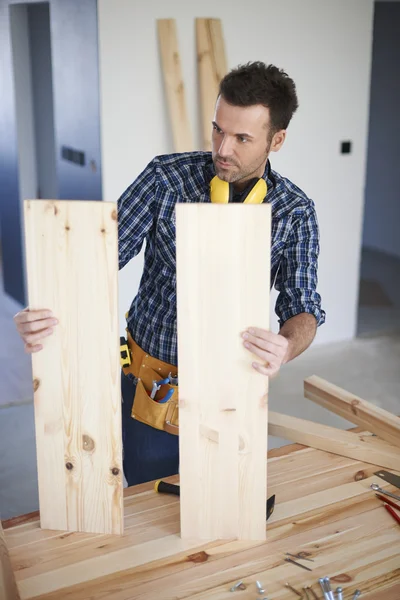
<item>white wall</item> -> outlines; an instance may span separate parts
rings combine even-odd
[[[200,139],[199,134],[194,17],[214,17],[222,19],[229,68],[250,60],[262,60],[286,69],[297,85],[300,107],[290,126],[287,142],[278,155],[272,155],[272,167],[294,180],[316,203],[321,232],[320,289],[328,322],[319,330],[317,341],[324,342],[352,338],[355,332],[365,167],[373,13],[373,0],[339,0],[329,2],[318,0],[250,0],[235,5],[231,0],[205,0],[200,4],[179,0],[149,0],[144,3],[131,0],[98,0],[103,183],[103,199],[115,201],[155,154],[172,151],[172,143],[165,104],[156,32],[156,18],[176,18],[188,109],[197,143]],[[120,274],[121,319],[136,292],[143,260],[136,258]],[[339,155],[340,140],[353,141],[353,152],[349,155]]]
[[[400,258],[400,238],[398,234],[398,226],[400,222],[400,193],[398,181],[398,160],[400,156],[400,121],[399,117],[400,95],[400,78],[398,74],[400,59],[400,4],[393,2],[378,2],[375,9],[373,44],[373,56],[371,74],[370,116],[369,129],[363,244]]]

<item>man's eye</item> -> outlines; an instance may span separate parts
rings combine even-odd
[[[223,131],[215,124],[214,123],[213,128],[216,132],[220,133]]]
[[[242,143],[246,143],[248,140],[249,139],[243,136],[239,136],[239,141]]]

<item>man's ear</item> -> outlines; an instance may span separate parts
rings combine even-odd
[[[274,135],[272,139],[270,150],[270,151],[275,152],[279,151],[283,145],[284,142],[286,138],[286,130],[278,130]]]

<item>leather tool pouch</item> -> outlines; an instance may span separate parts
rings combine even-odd
[[[154,358],[147,354],[136,344],[128,333],[128,346],[130,350],[132,360],[130,365],[122,368],[125,374],[132,373],[137,379],[137,386],[132,408],[131,416],[136,419],[152,427],[179,436],[178,386],[169,384],[163,384],[153,400],[150,396],[153,386],[153,381],[159,381],[167,377],[171,372],[175,377],[177,374],[176,367]],[[163,403],[157,401],[163,399],[172,388],[173,393],[170,399]]]

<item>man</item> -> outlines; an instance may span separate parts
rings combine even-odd
[[[254,178],[265,178],[268,190],[265,200],[272,205],[271,281],[279,292],[275,310],[279,318],[280,330],[277,334],[259,328],[251,323],[247,331],[241,333],[244,346],[261,360],[251,364],[262,375],[275,376],[282,365],[302,353],[313,341],[317,328],[325,319],[320,297],[316,290],[319,235],[314,203],[293,183],[271,170],[269,155],[282,147],[289,123],[298,106],[295,84],[285,72],[272,65],[255,62],[237,68],[228,73],[221,82],[213,120],[212,153],[196,152],[159,156],[153,159],[118,200],[119,242],[119,263],[120,269],[137,255],[146,239],[145,263],[139,290],[131,305],[127,319],[128,330],[135,348],[132,352],[159,362],[167,373],[169,367],[177,365],[175,229],[174,207],[177,202],[210,202],[210,181],[215,175],[233,185],[234,193],[233,201],[243,201],[241,194]],[[124,470],[128,484],[132,485],[177,473],[179,465],[178,436],[151,426],[131,417],[133,401],[137,393],[134,408],[139,401],[137,386],[141,378],[134,372],[122,375]],[[30,311],[26,309],[14,317],[28,353],[42,349],[41,339],[51,334],[56,321],[48,311]]]

